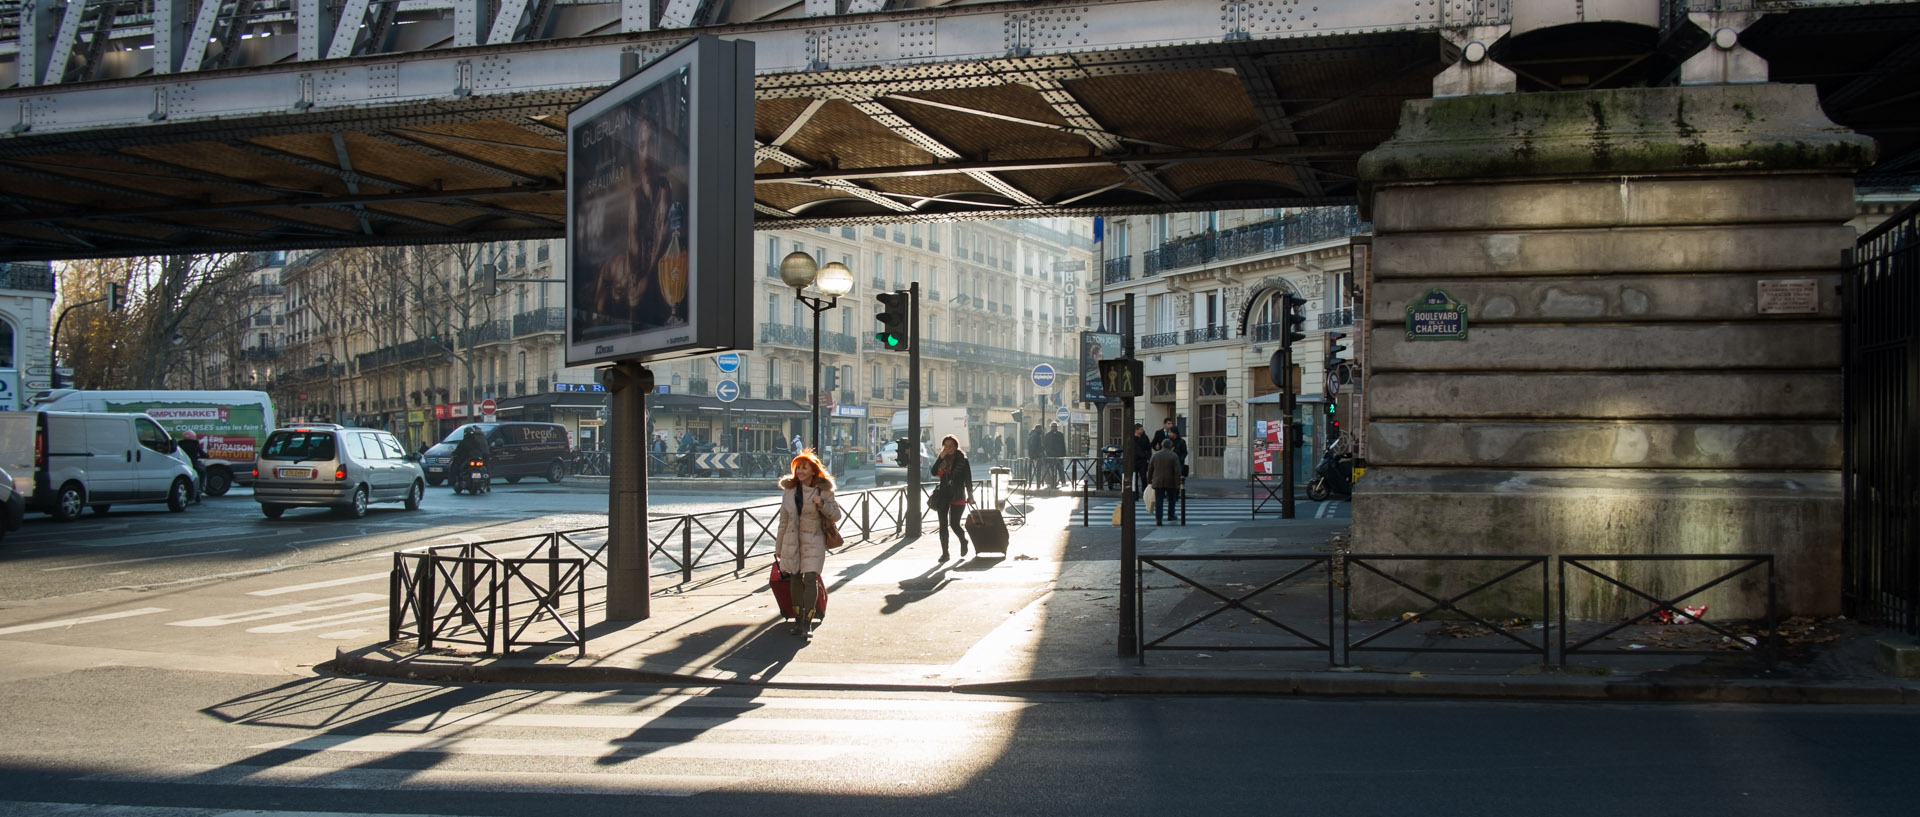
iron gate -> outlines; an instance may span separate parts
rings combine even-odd
[[[1910,206],[1861,239],[1849,260],[1844,292],[1846,316],[1843,597],[1848,614],[1857,619],[1896,627],[1920,636],[1920,531],[1916,531],[1916,506],[1920,504],[1920,439],[1914,433],[1920,386],[1920,206]]]

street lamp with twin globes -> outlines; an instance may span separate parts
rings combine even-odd
[[[813,378],[810,395],[811,445],[816,451],[820,450],[820,344],[822,313],[836,307],[838,298],[851,292],[854,284],[853,273],[844,263],[832,262],[822,266],[808,253],[797,250],[785,256],[780,265],[780,275],[783,282],[794,288],[796,300],[806,305],[813,312],[812,363]],[[810,285],[827,297],[809,296],[803,291]]]

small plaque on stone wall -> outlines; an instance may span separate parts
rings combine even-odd
[[[1429,341],[1442,340],[1465,341],[1468,335],[1468,306],[1453,300],[1444,290],[1429,290],[1413,303],[1406,306],[1406,341]]]
[[[1811,314],[1819,312],[1819,297],[1816,279],[1774,279],[1757,281],[1757,310],[1759,314]]]

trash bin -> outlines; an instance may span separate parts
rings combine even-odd
[[[844,473],[853,471],[860,466],[863,455],[856,451],[849,451],[844,456]]]

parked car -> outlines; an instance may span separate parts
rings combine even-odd
[[[493,478],[515,484],[525,477],[540,476],[553,483],[562,482],[571,472],[571,441],[566,427],[556,423],[534,422],[495,422],[463,425],[455,429],[443,441],[427,450],[422,459],[428,484],[438,486],[447,478],[450,459],[461,438],[469,427],[476,427],[486,434],[488,446],[488,469]]]
[[[194,473],[165,429],[145,414],[36,411],[0,413],[0,463],[30,472],[24,510],[44,512],[61,521],[71,521],[91,506],[95,513],[106,513],[112,504],[166,504],[170,511],[184,511],[191,499]]]
[[[409,510],[418,510],[425,491],[426,478],[417,454],[407,452],[394,435],[380,430],[324,424],[308,424],[278,429],[269,434],[261,450],[259,471],[255,474],[254,495],[267,519],[277,519],[291,507],[330,507],[350,518],[363,517],[372,502],[401,502]]]
[[[883,486],[895,483],[906,483],[906,466],[897,463],[897,441],[890,441],[883,444],[876,455],[875,476],[875,486]],[[918,445],[919,459],[915,466],[923,469],[930,466],[926,444],[923,442]],[[930,479],[922,479],[923,484],[928,483]]]

